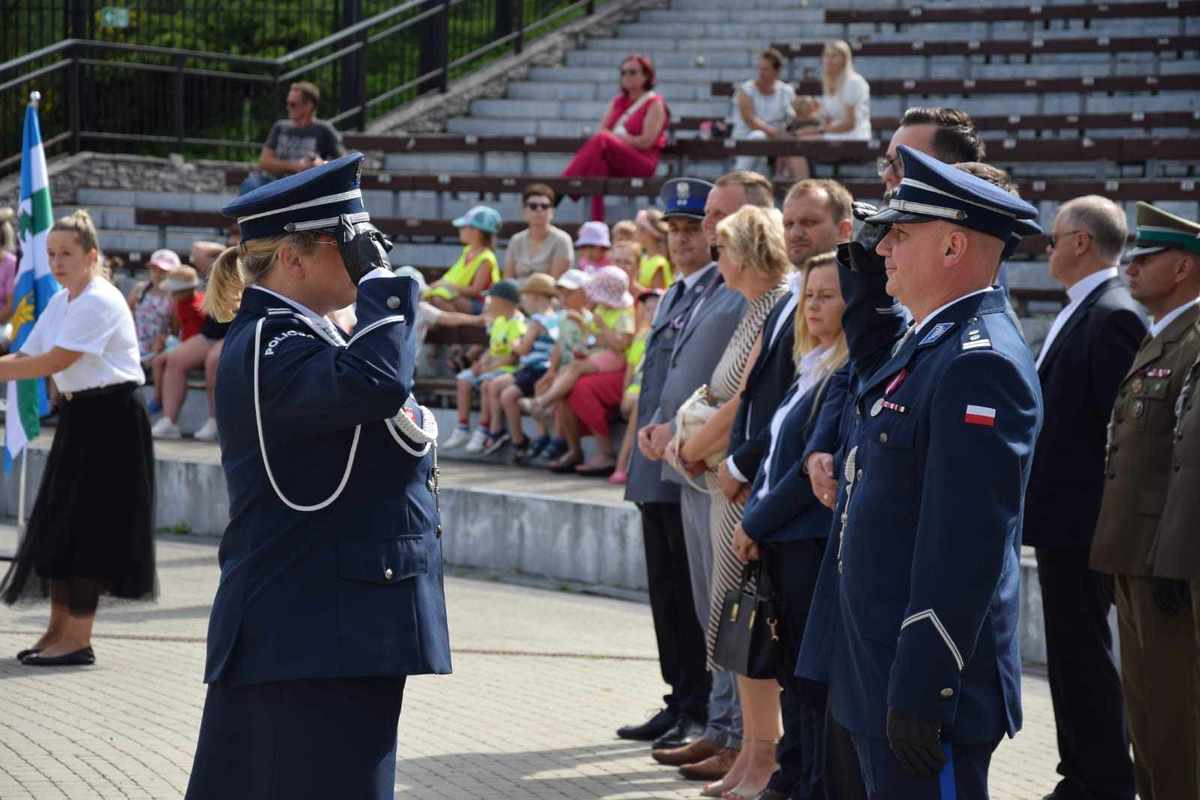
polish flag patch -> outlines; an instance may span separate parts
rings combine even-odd
[[[996,410],[994,408],[975,405],[967,405],[964,418],[966,424],[978,425],[986,427],[995,427]]]

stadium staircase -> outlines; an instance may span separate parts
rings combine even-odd
[[[507,85],[503,98],[475,100],[467,115],[449,119],[444,135],[347,136],[347,145],[368,151],[382,168],[365,176],[364,185],[371,214],[399,241],[393,260],[427,268],[431,276],[455,259],[459,247],[448,221],[478,202],[496,206],[513,231],[520,221],[519,191],[528,181],[558,176],[585,136],[595,129],[616,84],[618,62],[630,52],[648,53],[656,61],[660,91],[672,108],[672,141],[656,180],[553,181],[559,190],[585,197],[563,201],[556,220],[569,230],[584,218],[587,194],[605,192],[610,223],[652,202],[660,181],[672,173],[714,177],[730,168],[734,153],[781,154],[780,143],[739,144],[702,137],[702,122],[729,117],[733,85],[754,75],[758,51],[773,44],[789,57],[784,75],[806,93],[819,93],[819,49],[826,38],[847,38],[856,48],[855,66],[871,83],[875,141],[867,143],[817,143],[805,146],[816,175],[838,177],[861,199],[878,199],[880,188],[873,165],[906,106],[951,104],[975,114],[989,146],[988,160],[1010,171],[1048,224],[1061,201],[1094,191],[1123,202],[1131,218],[1136,200],[1150,200],[1193,219],[1200,215],[1200,191],[1195,183],[1200,141],[1200,1],[1067,3],[1036,6],[955,0],[926,6],[891,4],[878,0],[834,0],[829,5],[803,0],[673,0],[667,8],[643,11],[608,38],[590,38],[557,66],[537,67]],[[177,194],[80,189],[76,201],[97,211],[112,249],[145,253],[161,245],[186,252],[193,239],[214,237],[223,223],[217,211],[233,194],[243,172],[230,170],[228,194]],[[1022,312],[1053,311],[1056,294],[1045,272],[1042,241],[1034,241],[1010,268],[1010,282]]]

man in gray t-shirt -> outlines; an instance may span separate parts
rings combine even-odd
[[[244,194],[273,180],[317,166],[344,154],[340,133],[329,123],[315,118],[320,96],[319,89],[310,82],[299,82],[291,85],[287,98],[288,118],[275,122],[261,151],[258,165],[261,171],[252,172],[240,187],[240,194]]]

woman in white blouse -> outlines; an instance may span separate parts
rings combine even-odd
[[[14,563],[0,585],[5,603],[50,594],[51,612],[47,630],[33,646],[17,655],[28,666],[63,666],[95,663],[90,637],[100,594],[136,600],[154,595],[156,581],[153,537],[153,455],[148,416],[137,389],[144,381],[134,323],[124,296],[102,276],[96,229],[87,211],[78,211],[54,224],[46,239],[52,273],[63,287],[47,304],[19,352],[0,358],[0,381],[53,377],[64,403],[29,522]]]
[[[822,139],[828,141],[869,141],[871,137],[870,90],[868,82],[854,68],[851,48],[847,42],[840,40],[826,42],[822,56],[822,96],[797,99],[797,111],[800,118],[815,123],[799,131],[797,135],[800,139]],[[797,178],[809,178],[807,159],[797,159],[803,162],[795,167],[801,174]]]

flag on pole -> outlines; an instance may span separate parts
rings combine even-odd
[[[12,340],[11,351],[16,353],[28,337],[37,318],[60,287],[51,273],[47,250],[47,238],[53,219],[47,169],[37,112],[39,93],[33,92],[27,107],[24,123],[18,219],[18,236],[22,255],[13,290]],[[9,470],[16,457],[40,431],[40,418],[49,411],[44,379],[8,381],[5,429],[5,471]]]

